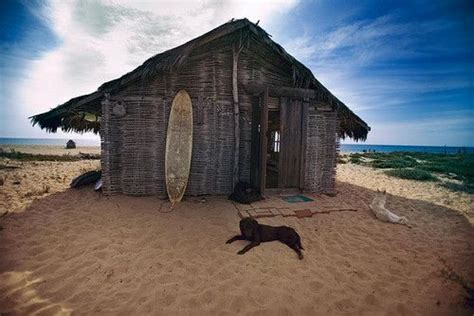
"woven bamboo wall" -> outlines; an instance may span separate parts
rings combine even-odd
[[[164,164],[167,123],[173,98],[179,90],[184,89],[190,94],[193,105],[193,151],[190,177],[186,191],[186,195],[215,194],[229,194],[232,190],[233,139],[234,133],[232,86],[232,49],[231,38],[223,38],[194,50],[183,67],[176,71],[159,75],[151,81],[140,81],[113,95],[102,104],[102,160],[104,192],[109,194],[114,193],[122,193],[134,195],[151,195],[166,196]],[[330,192],[334,186],[334,174],[336,143],[335,134],[336,121],[335,114],[316,113],[313,107],[306,122],[308,128],[307,141],[305,189],[314,192]],[[279,86],[292,86],[292,68],[256,39],[251,37],[246,48],[241,53],[238,65],[239,84],[255,81]],[[249,181],[250,175],[252,95],[247,95],[243,89],[239,87],[240,117],[239,175],[240,180]],[[114,115],[113,108],[121,101],[127,113],[123,116]]]
[[[183,67],[177,71],[157,76],[152,82],[139,82],[112,96],[110,102],[103,103],[103,132],[102,143],[103,147],[104,191],[108,193],[122,193],[136,195],[152,195],[166,196],[164,173],[164,160],[167,124],[173,98],[179,90],[184,89],[191,95],[193,106],[193,151],[190,177],[187,188],[186,195],[211,194],[229,194],[232,190],[233,125],[232,82],[232,48],[224,42],[218,42],[213,45],[195,50]],[[119,101],[125,105],[126,115],[122,117],[115,117],[111,109]]]

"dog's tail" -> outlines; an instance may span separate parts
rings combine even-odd
[[[300,238],[298,238],[297,241],[297,245],[299,249],[304,250],[303,246],[302,246]]]

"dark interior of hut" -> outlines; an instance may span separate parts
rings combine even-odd
[[[279,109],[271,109],[268,113],[268,121],[267,144],[267,153],[266,176],[266,188],[277,188],[278,186],[279,167],[280,145],[280,139],[281,135],[280,128],[280,113]]]

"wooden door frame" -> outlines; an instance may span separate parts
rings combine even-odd
[[[284,144],[286,148],[286,142],[283,141],[286,140],[283,136],[283,132],[286,123],[284,118],[286,117],[285,113],[288,100],[289,99],[285,96],[280,96],[279,99],[280,123],[280,127],[279,131],[280,135],[280,150],[278,162],[278,189],[282,189],[283,187],[283,179],[281,176],[283,168],[283,161],[282,156],[283,146]]]
[[[301,113],[301,137],[300,156],[301,154],[300,163],[300,181],[299,186],[302,191],[305,187],[305,180],[306,162],[307,140],[307,127],[309,107],[309,104],[308,100],[303,100],[301,106],[302,106]]]
[[[314,92],[313,90],[284,87],[276,87],[268,85],[258,85],[259,89],[252,91],[254,96],[258,98],[259,112],[258,122],[252,121],[252,124],[260,124],[259,143],[258,164],[254,167],[257,169],[255,174],[251,167],[251,177],[262,195],[267,191],[271,191],[300,190],[304,189],[305,181],[305,173],[306,165],[307,121],[309,102],[310,98]],[[271,189],[266,189],[266,176],[267,148],[268,144],[267,140],[268,126],[268,103],[270,95],[280,98],[279,103],[281,103],[281,98],[292,99],[297,99],[301,100],[301,114],[302,116],[301,121],[300,172],[300,176],[299,187],[287,189],[283,188]],[[254,159],[258,157],[253,156]],[[280,111],[282,110],[280,106]],[[280,161],[279,168],[280,170]]]
[[[260,158],[259,156],[260,164],[259,162],[260,170],[259,169],[260,177],[260,191],[262,195],[265,193],[266,185],[266,175],[267,153],[267,146],[268,146],[267,142],[268,122],[268,107],[269,91],[267,86],[262,94],[260,100],[261,98],[260,131]]]

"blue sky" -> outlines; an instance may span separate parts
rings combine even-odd
[[[57,1],[18,1],[2,0],[0,6],[0,137],[64,137],[63,133],[49,134],[29,125],[28,116],[45,111],[76,96],[94,91],[101,83],[115,78],[135,68],[152,55],[180,44],[233,18],[247,17],[267,30],[287,50],[310,68],[318,79],[372,127],[367,143],[376,144],[445,145],[474,146],[474,3],[470,1],[302,1],[293,0],[196,1],[190,2],[105,0]],[[81,137],[91,138],[95,136],[86,134]]]

